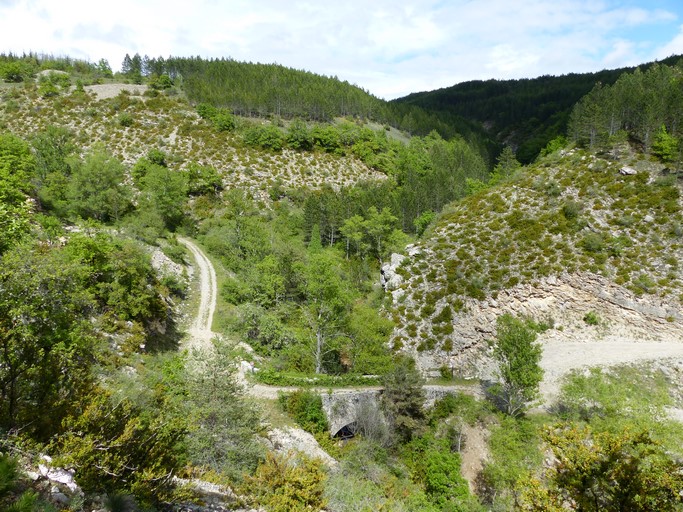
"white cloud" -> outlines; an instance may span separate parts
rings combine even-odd
[[[668,57],[672,55],[677,55],[683,54],[683,25],[679,26],[679,31],[674,38],[656,50],[653,58],[660,59]]]
[[[105,3],[80,0],[0,0],[0,51],[40,51],[94,60],[104,57],[117,69],[126,53],[159,56],[177,55],[182,56],[227,57],[255,62],[272,62],[338,77],[361,86],[382,97],[390,98],[421,90],[428,90],[472,79],[532,77],[547,74],[590,71],[633,64],[683,51],[683,27],[679,28],[683,6],[675,0],[659,0],[657,9],[644,0],[625,3],[615,0],[517,0],[409,0],[401,2],[386,0],[363,1],[359,0],[326,1],[294,0],[286,3],[276,0],[197,0],[189,4],[184,0],[121,0]],[[656,34],[659,27],[673,32],[669,43],[638,38]]]

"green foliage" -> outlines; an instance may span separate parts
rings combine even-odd
[[[311,333],[311,352],[313,352],[315,373],[323,373],[326,365],[326,356],[335,349],[333,344],[340,336],[339,331],[347,321],[352,305],[352,297],[335,267],[337,263],[332,253],[323,252],[311,255],[307,266],[304,272],[304,282],[302,290],[306,298],[301,311],[304,319]]]
[[[284,145],[284,137],[279,128],[271,124],[264,125],[258,124],[259,125],[254,125],[246,129],[243,135],[243,139],[246,144],[253,147],[259,147],[268,150],[277,152],[282,150]]]
[[[589,427],[569,424],[546,429],[544,437],[559,462],[549,471],[541,488],[536,481],[536,493],[523,494],[524,510],[548,510],[548,503],[552,504],[554,510],[558,510],[566,504],[578,510],[593,511],[645,511],[654,510],[671,511],[680,510],[683,499],[679,491],[683,485],[683,465],[675,461],[645,432],[621,431],[616,433],[592,431]]]
[[[604,249],[605,245],[605,241],[603,236],[601,233],[589,232],[583,238],[581,242],[584,250],[590,253],[599,253]]]
[[[563,135],[559,135],[548,142],[546,146],[540,152],[540,156],[542,157],[550,155],[566,147],[568,143],[567,138]]]
[[[440,421],[452,416],[458,416],[465,424],[472,424],[484,417],[486,410],[485,405],[472,397],[463,393],[449,394],[436,401],[430,412],[430,417],[429,421],[431,426],[437,426]]]
[[[9,206],[17,206],[26,199],[33,189],[31,182],[35,172],[35,160],[27,143],[21,139],[11,134],[0,134],[0,203]]]
[[[71,175],[66,196],[69,203],[69,208],[75,213],[85,219],[90,218],[104,222],[117,221],[127,212],[131,205],[132,192],[125,182],[125,170],[121,163],[102,149],[96,149],[95,151],[87,155],[82,162],[76,161],[71,164]]]
[[[441,506],[435,505],[433,497],[425,493],[423,481],[413,479],[409,469],[398,459],[393,457],[378,444],[363,439],[350,446],[350,450],[335,472],[331,473],[326,485],[326,496],[329,502],[327,508],[334,512],[363,512],[371,510],[413,511],[435,512],[439,510],[460,510],[459,504],[453,507],[451,503],[445,503]],[[477,510],[463,507],[462,510]]]
[[[228,111],[221,109],[211,119],[216,130],[220,132],[225,132],[234,130],[236,125],[235,119],[233,115]]]
[[[281,393],[278,397],[278,401],[283,410],[288,414],[305,430],[313,434],[319,434],[326,433],[328,429],[327,419],[323,410],[322,404],[322,400],[319,394],[311,391],[299,390],[291,393]]]
[[[621,68],[590,73],[555,76],[547,75],[531,79],[471,81],[432,91],[413,94],[394,101],[401,106],[416,106],[438,114],[439,118],[455,125],[455,116],[461,116],[469,122],[466,126],[471,130],[474,123],[487,126],[487,132],[496,134],[497,150],[505,143],[517,147],[517,157],[525,164],[534,160],[540,151],[552,141],[565,132],[570,114],[574,106],[584,95],[588,94],[596,83],[613,84],[624,73],[634,68]],[[671,65],[679,59],[675,56],[667,60]],[[657,65],[653,63],[643,67]]]
[[[23,240],[21,239],[30,231],[30,217],[32,212],[30,206],[26,203],[18,205],[8,205],[0,202],[0,254]]]
[[[144,174],[140,179],[141,194],[138,198],[138,209],[151,215],[157,215],[162,221],[165,228],[173,231],[181,225],[184,217],[184,209],[188,192],[188,176],[184,173],[172,170],[162,165],[151,163]]]
[[[581,213],[582,205],[572,200],[568,200],[563,204],[562,208],[562,212],[565,218],[569,221],[574,221],[579,215]]]
[[[133,116],[130,113],[126,112],[121,112],[117,117],[117,121],[120,126],[125,128],[133,126],[134,120]]]
[[[353,305],[348,324],[349,343],[343,351],[350,372],[366,375],[381,375],[390,371],[392,364],[391,355],[386,345],[394,327],[394,323],[380,314],[376,309],[369,304],[357,301]]]
[[[75,153],[77,148],[74,140],[74,136],[72,132],[66,128],[60,126],[50,125],[47,128],[35,134],[31,141],[35,153],[36,176],[39,184],[43,183],[51,173],[58,173],[64,176],[68,176],[71,172],[70,163],[70,157]]]
[[[232,481],[239,481],[247,474],[252,474],[263,457],[264,450],[256,435],[260,430],[260,418],[255,408],[246,398],[242,387],[237,381],[233,357],[225,343],[214,340],[212,352],[193,352],[187,363],[184,373],[186,393],[177,397],[179,409],[188,426],[185,441],[189,460],[195,467],[225,475]]]
[[[413,439],[404,449],[403,457],[411,471],[413,479],[423,485],[426,493],[437,504],[443,506],[448,502],[457,502],[468,496],[469,492],[467,483],[460,474],[461,459],[459,453],[451,451],[448,439],[436,439],[430,436],[425,436],[420,438]]]
[[[637,69],[631,73],[624,73],[612,86],[599,84],[588,94],[578,102],[572,111],[568,129],[569,134],[573,141],[592,147],[604,147],[621,130],[626,130],[631,137],[642,143],[646,151],[652,150],[665,161],[670,162],[678,158],[677,142],[680,111],[680,101],[679,90],[683,76],[679,67],[666,65],[665,63],[655,63],[645,70]]]
[[[168,74],[163,74],[159,75],[152,75],[149,79],[148,84],[152,89],[159,90],[167,90],[173,87],[173,81]]]
[[[392,246],[393,237],[397,236],[395,226],[397,219],[388,208],[383,208],[380,212],[374,205],[368,209],[366,216],[355,215],[347,219],[341,227],[340,232],[347,240],[347,247],[355,246],[357,255],[364,255],[366,251],[381,263],[388,251]]]
[[[668,390],[669,384],[663,373],[635,367],[624,366],[607,370],[596,368],[587,373],[575,372],[566,377],[559,401],[562,419],[588,421],[596,428],[613,430],[629,423],[639,429],[648,429],[662,441],[668,443],[672,449],[678,449],[676,441],[668,442],[667,438],[675,439],[680,433],[665,421],[666,415],[664,408],[672,405],[672,398]]]
[[[216,194],[224,189],[221,177],[214,167],[200,165],[195,162],[191,162],[187,169],[188,177],[188,194],[195,195]]]
[[[264,384],[275,386],[300,387],[300,388],[311,387],[339,387],[362,386],[375,386],[381,384],[381,377],[373,375],[368,376],[355,374],[327,375],[325,374],[310,374],[286,372],[269,369],[265,369],[255,374],[255,380]]]
[[[668,133],[665,125],[662,125],[656,135],[652,147],[652,153],[660,158],[664,163],[673,163],[679,158],[679,140]]]
[[[127,398],[117,399],[104,389],[97,389],[65,420],[65,433],[53,442],[53,448],[59,455],[57,463],[75,467],[78,481],[83,489],[90,492],[129,492],[149,502],[154,502],[167,492],[171,484],[171,475],[178,470],[181,460],[178,445],[185,436],[185,430],[181,422],[153,416],[147,411],[142,410]]]
[[[437,215],[432,211],[428,211],[423,213],[412,222],[415,228],[416,235],[421,236],[425,231],[429,225],[433,222]]]
[[[7,82],[18,83],[28,80],[35,72],[33,66],[28,62],[17,59],[1,59],[0,64],[0,76]]]
[[[505,146],[503,150],[497,159],[497,162],[491,174],[489,181],[489,185],[493,186],[503,181],[511,178],[521,167],[521,165],[517,159],[513,150],[510,146]]]
[[[542,353],[542,347],[535,342],[537,335],[534,329],[522,320],[505,313],[497,319],[497,335],[493,355],[499,365],[499,374],[501,381],[494,392],[501,401],[505,412],[510,415],[515,416],[521,414],[527,403],[533,400],[538,394],[538,389],[544,372],[539,365]]]
[[[583,320],[586,324],[594,326],[599,325],[601,322],[599,315],[595,312],[594,311],[590,311],[584,315]]]
[[[300,512],[323,509],[326,503],[324,496],[324,484],[327,477],[320,461],[303,456],[299,456],[296,460],[291,456],[282,456],[269,453],[264,461],[257,469],[253,477],[248,478],[246,488],[251,495],[255,497],[257,503],[263,506],[270,512]]]
[[[486,461],[482,474],[482,497],[485,502],[495,506],[499,510],[509,510],[513,507],[512,491],[518,486],[519,482],[526,480],[542,461],[542,453],[539,448],[541,439],[537,427],[527,419],[519,419],[508,416],[504,416],[499,419],[500,423],[491,429],[489,444],[490,458]]]
[[[273,64],[258,64],[236,61],[232,59],[211,59],[171,57],[160,63],[163,70],[172,76],[182,75],[186,94],[192,102],[229,107],[237,115],[248,116],[272,114],[284,118],[297,118],[326,121],[348,115],[368,116],[379,110],[381,102],[360,88],[338,80]]]
[[[310,150],[313,148],[314,138],[303,120],[296,119],[289,124],[286,137],[287,145],[289,147],[296,150]]]
[[[84,285],[86,274],[79,264],[69,259],[66,250],[19,246],[3,255],[0,276],[0,428],[7,430],[20,428],[39,439],[45,439],[60,429],[60,422],[75,401],[87,393],[92,382],[89,372],[92,363],[94,339],[90,326],[84,321],[92,307],[92,300]]]
[[[398,361],[392,371],[384,377],[384,391],[381,399],[383,409],[399,442],[407,442],[423,433],[425,428],[426,416],[424,409],[425,396],[423,386],[424,382],[412,360],[405,360]]]
[[[69,89],[71,83],[69,75],[65,73],[50,72],[49,74],[40,76],[39,81],[38,93],[41,97],[46,98],[54,97],[59,95],[60,89],[65,91]]]
[[[107,495],[104,501],[105,506],[108,512],[136,512],[138,509],[134,497],[128,494],[115,492]]]
[[[19,477],[18,462],[16,459],[8,455],[9,454],[0,453],[0,504],[2,499],[13,489]]]

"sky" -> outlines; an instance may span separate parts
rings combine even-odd
[[[127,0],[0,0],[0,53],[38,52],[89,60],[107,59],[114,71],[118,71],[126,53],[152,57],[195,56],[277,64],[347,80],[386,100],[414,92],[432,90],[475,79],[512,79],[586,72],[636,65],[683,52],[683,0],[408,0]]]

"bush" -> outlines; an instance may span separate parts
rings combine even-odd
[[[537,397],[540,382],[543,375],[543,371],[539,364],[542,354],[542,348],[536,341],[537,334],[534,328],[527,322],[507,314],[497,318],[497,336],[494,348],[494,359],[498,362],[500,383],[492,388],[494,396],[500,401],[504,411],[513,417],[522,413],[528,403]]]
[[[328,424],[327,419],[323,410],[321,397],[315,392],[304,390],[299,390],[292,393],[286,394],[280,394],[278,398],[279,403],[283,410],[289,415],[305,430],[313,434],[322,433],[328,431]]]
[[[126,112],[121,112],[123,113],[120,113],[117,119],[118,124],[123,127],[129,127],[133,125],[133,120],[134,122],[132,115]]]
[[[592,253],[596,253],[601,252],[604,248],[605,242],[603,236],[599,233],[590,232],[584,236],[581,244],[585,251]]]
[[[230,131],[234,129],[236,125],[235,120],[233,115],[227,111],[221,109],[212,119],[214,126],[219,132]]]
[[[573,200],[569,200],[563,205],[562,210],[564,217],[568,220],[573,220],[577,218],[581,210],[581,205]]]
[[[601,321],[599,316],[598,315],[598,314],[593,311],[589,311],[583,318],[583,320],[586,324],[590,325],[595,326],[599,325]]]
[[[246,492],[254,496],[259,504],[264,506],[269,512],[295,512],[314,511],[323,509],[326,505],[324,497],[324,486],[326,475],[321,462],[317,459],[313,459],[300,455],[296,461],[291,455],[285,456],[269,453],[264,462],[260,464],[254,476],[247,479]]]
[[[273,151],[281,151],[284,143],[284,138],[282,133],[276,126],[270,125],[256,125],[247,129],[243,136],[244,143],[250,146],[257,147]]]
[[[443,505],[448,501],[461,499],[467,497],[469,492],[467,483],[460,474],[460,468],[461,462],[459,454],[452,452],[447,439],[436,439],[430,436],[415,439],[407,446],[404,454],[407,464],[412,469],[412,478],[424,485],[425,491],[434,503]]]
[[[19,476],[18,465],[17,460],[5,454],[0,453],[0,500],[10,492],[14,486]]]

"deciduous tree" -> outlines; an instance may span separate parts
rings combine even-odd
[[[536,343],[537,332],[528,323],[509,314],[504,314],[497,319],[497,335],[493,354],[499,366],[499,373],[500,383],[492,389],[502,403],[505,412],[511,415],[518,415],[523,411],[527,404],[538,396],[538,390],[543,375],[543,371],[539,364],[542,354],[542,347]]]

